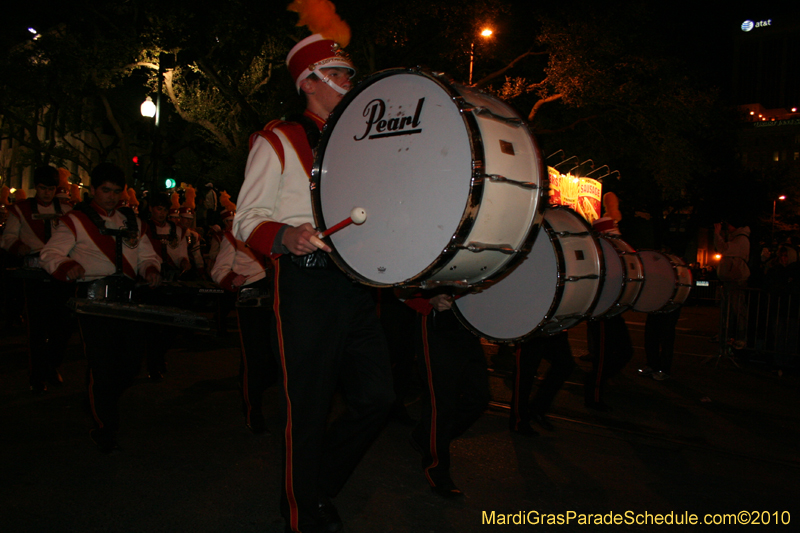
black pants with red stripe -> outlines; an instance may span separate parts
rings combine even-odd
[[[294,531],[314,530],[319,524],[317,507],[322,499],[336,496],[385,422],[394,399],[388,349],[372,300],[366,289],[352,282],[337,268],[302,268],[295,265],[289,256],[282,256],[275,264],[275,274],[273,351],[281,365],[284,390],[282,401],[286,422],[284,434],[285,458],[281,511],[290,529]],[[328,425],[333,395],[340,392],[345,405],[345,411]]]
[[[536,337],[519,345],[515,351],[515,371],[513,377],[510,424],[510,430],[518,430],[520,425],[529,423],[531,413],[544,414],[548,411],[556,395],[576,366],[571,352],[567,331],[552,336],[544,337]],[[534,380],[543,358],[549,361],[550,366],[533,399],[529,401]]]
[[[593,359],[592,370],[588,375],[584,386],[585,400],[586,404],[602,403],[602,392],[608,379],[619,373],[633,357],[633,348],[628,329],[622,314],[610,318],[588,322],[587,329],[588,350]]]
[[[241,378],[243,410],[245,417],[245,424],[250,427],[263,421],[262,401],[265,390],[278,380],[281,372],[272,353],[271,344],[271,328],[265,325],[272,323],[273,309],[265,306],[254,307],[244,306],[236,308],[239,326],[241,346]]]
[[[68,300],[76,293],[74,284],[59,281],[52,279],[24,279],[25,310],[27,319],[30,363],[30,385],[37,386],[55,380],[58,369],[62,362],[67,344],[77,324],[70,314],[67,304]]]
[[[465,432],[485,412],[489,399],[487,365],[479,339],[461,325],[451,310],[417,316],[417,335],[419,369],[423,386],[423,401],[420,421],[412,433],[412,437],[423,451],[423,460],[426,478],[433,487],[441,476],[450,474],[450,442]]]
[[[82,314],[78,317],[88,364],[87,383],[92,417],[96,428],[104,433],[103,438],[113,438],[119,427],[119,401],[126,389],[130,387],[140,370],[146,347],[145,334],[146,325],[139,322]]]

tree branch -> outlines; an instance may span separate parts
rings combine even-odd
[[[528,120],[529,122],[533,121],[535,115],[542,106],[549,103],[559,100],[563,98],[563,94],[556,94],[537,101],[532,108],[528,116]]]
[[[481,88],[488,84],[488,82],[502,75],[506,72],[512,68],[520,61],[524,58],[528,56],[537,55],[545,55],[547,52],[533,52],[529,50],[512,61],[507,65],[501,69],[493,73],[488,75],[473,85],[477,88]]]

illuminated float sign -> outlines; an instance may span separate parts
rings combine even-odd
[[[772,20],[770,19],[761,21],[755,22],[751,20],[747,20],[742,23],[741,26],[742,31],[748,32],[754,29],[766,27],[771,26]]]
[[[600,182],[590,178],[574,176],[569,173],[565,175],[552,167],[548,167],[549,191],[549,205],[562,205],[570,207],[590,223],[599,218],[601,213],[602,186]]]

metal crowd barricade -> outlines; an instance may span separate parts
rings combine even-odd
[[[780,367],[797,366],[800,361],[800,347],[798,333],[800,326],[800,296],[785,292],[769,292],[759,289],[737,288],[730,291],[730,296],[722,298],[720,312],[720,355],[729,354],[731,349],[752,351],[762,354],[772,354],[772,362]]]

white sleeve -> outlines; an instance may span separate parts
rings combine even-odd
[[[210,272],[210,276],[215,283],[221,284],[223,279],[232,271],[236,252],[236,250],[227,238],[223,237],[220,246],[219,252],[214,263],[214,265]]]
[[[281,189],[283,182],[280,159],[268,141],[259,136],[257,137],[249,154],[245,174],[245,178],[238,197],[237,212],[234,219],[232,232],[236,239],[246,242],[254,230],[264,222],[278,222],[274,217],[280,198]]]

